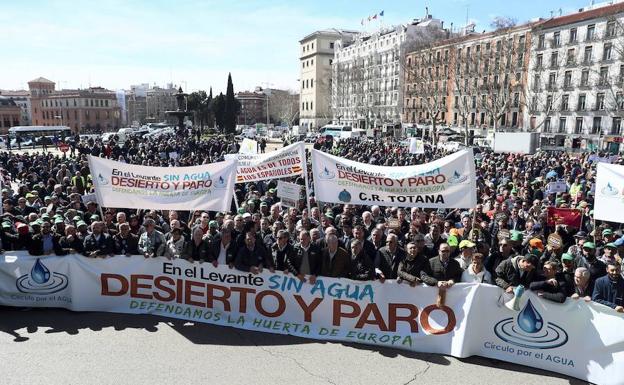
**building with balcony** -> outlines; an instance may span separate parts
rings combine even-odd
[[[345,43],[351,41],[359,32],[337,29],[330,29],[313,32],[300,40],[300,93],[299,102],[300,120],[299,125],[309,130],[316,130],[332,120],[331,102],[332,76],[332,67],[334,59],[334,53],[337,42]]]
[[[521,129],[523,125],[523,112],[525,108],[524,90],[527,81],[532,24],[523,24],[486,33],[476,33],[468,26],[461,35],[435,41],[420,46],[417,50],[407,53],[404,70],[404,98],[403,123],[425,125],[431,128],[443,125],[467,129],[473,134],[491,137],[495,130],[508,130]]]
[[[404,75],[401,69],[407,47],[437,31],[443,31],[443,22],[428,15],[410,23],[382,29],[372,34],[360,34],[352,42],[337,42],[332,69],[332,106],[334,123],[346,124],[358,129],[366,129],[370,135],[385,133],[389,134],[396,128],[401,127],[401,119],[403,111],[403,91]]]
[[[624,113],[624,28],[624,3],[620,2],[614,4],[591,6],[578,12],[543,21],[533,29],[534,39],[532,47],[529,74],[528,96],[529,108],[524,112],[529,128],[541,132],[542,147],[547,149],[586,150],[604,149],[608,146],[616,151],[624,135],[622,120]]]

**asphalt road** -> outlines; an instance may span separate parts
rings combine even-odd
[[[457,359],[440,355],[412,353],[353,344],[324,342],[286,336],[248,331],[150,316],[103,313],[78,313],[53,309],[34,309],[26,312],[15,308],[0,307],[0,384],[24,384],[189,384],[198,383],[235,385],[278,384],[398,384],[528,385],[583,384],[583,382],[557,374],[483,358]]]

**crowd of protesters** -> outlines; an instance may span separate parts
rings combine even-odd
[[[315,202],[312,194],[310,212],[303,200],[297,208],[282,207],[276,195],[276,181],[236,184],[236,196],[241,205],[229,212],[171,211],[101,208],[89,196],[93,189],[86,155],[100,156],[131,164],[151,166],[188,166],[222,161],[225,154],[238,152],[238,144],[220,137],[211,138],[163,136],[146,140],[131,139],[122,144],[105,143],[93,138],[73,141],[67,155],[55,155],[48,153],[22,154],[15,152],[0,152],[3,183],[2,195],[3,209],[0,236],[3,250],[27,250],[34,255],[79,253],[92,258],[120,255],[185,259],[193,263],[226,264],[239,270],[257,273],[265,269],[282,271],[313,282],[317,276],[384,281],[390,278],[413,286],[421,284],[446,288],[460,282],[492,283],[511,293],[521,285],[550,301],[582,300],[599,302],[624,313],[624,279],[620,268],[624,254],[624,240],[621,224],[595,221],[593,215],[596,164],[591,155],[542,152],[532,155],[495,154],[482,148],[475,156],[478,206],[470,210],[361,206]],[[423,155],[410,154],[407,147],[394,140],[345,139],[338,142],[318,140],[314,147],[351,160],[383,166],[403,166],[425,163],[448,154],[444,151],[428,147]],[[563,225],[548,225],[547,207],[576,208],[584,214],[579,228]],[[547,183],[560,180],[567,182],[567,192],[552,194],[547,191]],[[611,161],[624,165],[624,159],[615,156]],[[304,184],[304,177],[297,177],[294,182]]]

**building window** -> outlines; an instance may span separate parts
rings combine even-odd
[[[583,70],[581,76],[580,86],[585,87],[587,87],[589,82],[589,70]]]
[[[576,118],[575,127],[575,134],[582,134],[583,132],[583,119],[582,117],[578,117]]]
[[[550,130],[551,122],[551,118],[549,117],[547,117],[544,122],[544,132],[549,132]]]
[[[518,114],[517,112],[513,112],[512,115],[512,121],[511,126],[513,127],[517,127],[518,123]]]
[[[595,109],[598,110],[604,110],[605,106],[605,94],[603,93],[598,93],[596,99],[596,104]]]
[[[575,43],[577,40],[577,30],[576,28],[572,28],[570,31],[569,38],[569,43]]]
[[[612,135],[620,135],[621,133],[621,118],[619,117],[614,117],[612,121],[611,134]]]
[[[584,94],[579,94],[578,99],[577,110],[580,111],[584,111],[586,107],[586,95]]]
[[[601,117],[594,117],[593,120],[592,126],[592,130],[591,134],[597,134],[601,132]]]
[[[608,67],[605,66],[600,68],[599,79],[599,84],[600,86],[604,86],[608,85]]]
[[[610,43],[605,43],[604,46],[603,51],[603,55],[602,60],[604,61],[611,60],[612,56],[612,44]]]
[[[567,53],[566,62],[567,65],[571,65],[575,64],[575,49],[573,48],[569,49],[568,49]]]
[[[615,21],[609,21],[607,24],[605,36],[611,38],[609,37],[614,37],[616,34],[616,25]]]
[[[559,125],[558,132],[561,133],[565,133],[566,131],[566,120],[568,120],[564,117],[563,117],[559,119]]]
[[[564,88],[568,88],[572,87],[572,71],[566,71],[564,75]]]
[[[552,95],[548,95],[546,99],[546,111],[551,111],[552,109],[553,98]]]
[[[560,46],[560,32],[555,32],[553,36],[553,43],[552,41],[553,48],[556,48]]]
[[[583,62],[584,64],[588,64],[591,63],[592,57],[592,46],[587,46],[586,48],[585,46],[584,53]]]
[[[568,96],[567,94],[562,96],[561,111],[568,111],[569,107],[569,94]]]
[[[334,42],[330,42],[329,44],[329,48],[332,49],[334,49]]]
[[[556,68],[558,65],[558,53],[559,52],[555,51],[551,53],[550,62],[550,67],[552,68]]]
[[[622,91],[618,91],[616,94],[615,103],[616,101],[616,106],[618,110],[624,110],[624,94]]]
[[[556,74],[555,72],[551,72],[549,75],[548,89],[551,90],[555,89],[556,85]]]
[[[536,68],[542,68],[543,64],[543,54],[538,54],[536,58]],[[486,65],[488,64],[486,61]],[[487,72],[487,69],[486,70]]]
[[[591,24],[593,25],[588,25],[587,30],[586,39],[587,41],[591,41],[594,39],[595,35],[595,24]]]
[[[543,34],[538,37],[538,49],[542,49],[545,48],[545,35]],[[489,51],[489,47],[488,45],[488,49]],[[489,46],[489,43],[488,44]]]

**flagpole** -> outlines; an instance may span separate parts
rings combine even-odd
[[[306,152],[305,147],[302,143],[301,145],[305,148],[303,148],[304,168],[304,177],[306,196],[306,201],[308,212],[308,214],[311,218],[312,212],[311,214],[310,195],[310,187],[308,177],[308,167],[307,156]]]

